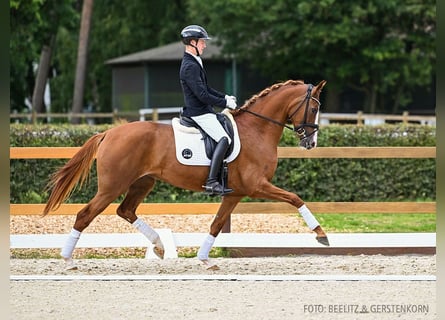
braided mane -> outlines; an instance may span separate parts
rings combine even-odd
[[[274,84],[267,88],[263,90],[259,93],[253,96],[248,100],[244,103],[244,105],[239,109],[245,109],[255,103],[258,99],[266,96],[271,92],[280,88],[283,86],[290,85],[295,85],[304,84],[304,81],[300,80],[287,80],[287,81]]]

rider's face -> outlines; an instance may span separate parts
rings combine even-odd
[[[203,39],[198,39],[195,44],[198,49],[198,50],[200,54],[201,55],[206,47],[206,41]]]

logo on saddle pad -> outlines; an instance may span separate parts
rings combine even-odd
[[[209,166],[211,161],[210,160],[212,154],[215,146],[211,145],[210,141],[214,141],[209,137],[205,140],[201,132],[198,128],[181,125],[179,118],[176,117],[172,119],[172,123],[175,139],[176,155],[177,159],[181,164],[188,165],[196,165]],[[240,142],[236,124],[233,117],[226,108],[219,116],[223,115],[223,116],[228,118],[233,128],[233,133],[232,144],[229,148],[228,154],[226,156],[225,161],[230,162],[236,159],[240,151]]]
[[[185,149],[183,149],[181,154],[184,159],[191,159],[193,156],[193,151],[187,148]]]

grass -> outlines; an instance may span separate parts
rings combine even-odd
[[[130,258],[144,258],[145,256],[146,248],[77,248],[74,252],[73,258],[78,259],[107,259]],[[60,248],[56,249],[10,249],[10,259],[60,259]]]
[[[397,233],[420,232],[436,232],[436,214],[379,214],[316,214],[317,219],[327,233]],[[105,248],[101,249],[93,248],[77,248],[74,253],[74,259],[86,259],[93,258],[97,259],[130,258],[144,258],[145,254],[146,248]],[[25,259],[60,259],[60,249],[10,249],[10,258]],[[178,256],[191,258],[196,257],[198,248],[178,248]],[[210,257],[223,257],[228,255],[228,251],[223,248],[213,248],[210,253]]]
[[[436,232],[436,214],[379,214],[317,214],[316,217],[326,232],[343,233],[397,233],[420,232]]]
[[[134,258],[136,259],[145,258],[146,248],[99,248],[101,249],[93,248],[77,248],[74,253],[73,258],[76,259],[114,259],[125,258],[130,259]],[[60,249],[10,249],[10,259],[60,259]],[[199,248],[192,247],[194,248],[178,248],[178,257],[188,258],[192,258],[196,257]],[[229,257],[229,252],[224,248],[215,247],[210,250],[209,257],[213,258],[222,257]]]

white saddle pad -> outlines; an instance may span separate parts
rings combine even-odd
[[[176,117],[172,119],[172,123],[174,134],[177,160],[182,164],[187,165],[193,165],[210,166],[210,159],[206,156],[204,141],[200,132],[197,128],[185,127],[180,124],[179,118]],[[224,160],[229,163],[236,159],[239,154],[241,146],[236,124],[232,115],[224,109],[223,113],[227,115],[233,124],[234,134],[234,145],[232,153]]]

